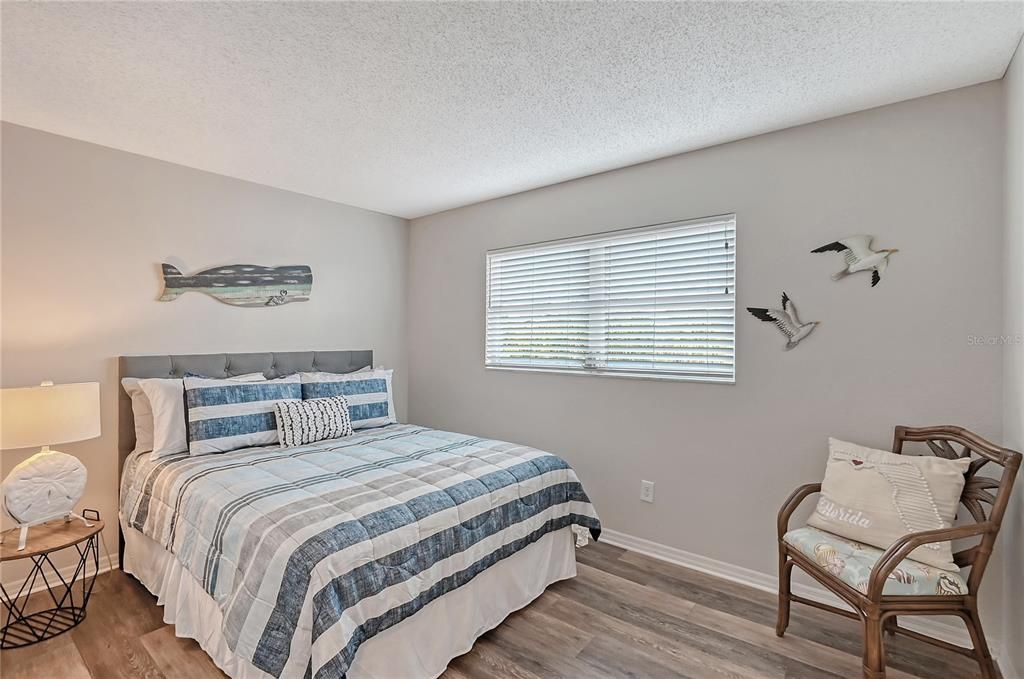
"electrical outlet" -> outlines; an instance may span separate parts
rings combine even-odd
[[[643,480],[642,479],[641,484],[640,500],[645,502],[652,503],[654,502],[655,494],[655,486],[654,482]]]

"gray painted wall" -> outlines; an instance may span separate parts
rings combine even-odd
[[[1002,85],[998,81],[740,141],[414,220],[411,227],[409,289],[410,419],[416,423],[521,442],[562,454],[577,468],[607,528],[762,572],[775,571],[775,512],[796,484],[821,479],[829,434],[884,449],[890,445],[893,426],[958,423],[998,441],[1002,435],[1001,348],[972,345],[968,338],[997,336],[1002,330]],[[619,228],[732,212],[738,215],[738,307],[771,305],[785,289],[798,305],[803,319],[824,322],[797,350],[783,353],[780,334],[743,311],[738,315],[737,385],[731,386],[568,375],[486,371],[483,366],[485,252],[489,249]],[[836,255],[808,253],[815,246],[861,231],[878,235],[877,246],[900,248],[880,285],[872,290],[864,274],[834,284],[828,276],[840,266]],[[641,479],[656,481],[656,503],[638,500]],[[985,594],[997,604],[1001,573],[991,575]]]
[[[6,123],[2,126],[2,367],[0,378],[4,387],[32,385],[49,378],[56,382],[101,381],[102,437],[59,447],[83,460],[90,476],[82,506],[99,509],[110,525],[107,543],[116,549],[117,382],[116,357],[122,354],[188,353],[314,349],[375,349],[375,361],[396,368],[396,405],[402,418],[406,413],[406,255],[409,228],[405,220],[187,168]],[[159,262],[177,262],[185,273],[226,263],[309,264],[315,272],[311,301],[268,309],[231,307],[199,293],[188,293],[171,302],[155,301],[162,291]],[[34,451],[3,451],[2,474]]]
[[[1019,47],[1004,80],[1006,100],[1006,225],[1005,258],[1005,335],[1015,339],[1004,346],[1004,389],[1003,420],[1005,445],[1024,451],[1024,343],[1024,254],[1024,47]],[[1005,609],[1003,625],[1004,646],[1003,673],[1009,679],[1013,677],[1006,666],[1007,660],[1014,666],[1017,676],[1024,676],[1024,600],[1020,580],[1024,572],[1024,478],[1020,478],[1005,523],[1002,539],[1005,558],[1005,573],[1004,591],[1014,595]]]

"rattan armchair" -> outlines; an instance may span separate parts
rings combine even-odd
[[[779,601],[776,634],[781,637],[788,626],[791,600],[859,620],[864,628],[863,679],[883,679],[885,675],[885,656],[883,632],[900,633],[977,659],[984,679],[996,679],[997,675],[978,614],[977,592],[991,554],[1022,458],[1021,453],[1000,447],[963,428],[952,426],[917,428],[899,426],[895,428],[893,453],[901,454],[906,441],[924,442],[933,454],[950,459],[972,457],[960,503],[975,521],[970,524],[909,534],[894,542],[874,564],[865,593],[844,582],[784,540],[792,513],[805,499],[821,490],[821,484],[808,484],[796,489],[783,505],[778,516],[779,572]],[[923,544],[974,537],[976,544],[953,554],[957,567],[970,569],[966,579],[967,593],[960,595],[888,595],[882,593],[887,579],[911,551]],[[954,615],[964,620],[974,648],[965,648],[900,627],[896,616]],[[851,607],[850,611],[792,594],[790,585],[792,569],[795,565]],[[979,475],[978,471],[989,463],[1002,467],[1000,476]]]

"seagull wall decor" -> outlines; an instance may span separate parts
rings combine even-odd
[[[839,280],[853,273],[872,270],[871,287],[875,287],[879,282],[882,274],[887,267],[889,255],[899,251],[895,249],[872,250],[870,246],[874,237],[868,235],[855,235],[822,246],[811,251],[812,253],[837,252],[842,254],[846,265],[844,269],[832,275],[832,280]]]
[[[747,307],[748,311],[761,321],[774,323],[780,331],[786,336],[787,340],[784,350],[789,350],[795,347],[812,332],[819,322],[815,321],[805,323],[800,320],[795,305],[784,291],[781,298],[782,309]]]

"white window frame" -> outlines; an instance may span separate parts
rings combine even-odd
[[[738,232],[736,214],[727,214],[620,229],[577,237],[539,242],[487,251],[485,271],[484,348],[484,367],[489,370],[523,372],[534,372],[676,381],[735,384],[737,365],[736,349],[737,345],[736,319],[737,253]],[[592,365],[586,364],[593,360],[592,355],[585,358],[583,368],[531,365],[506,365],[491,363],[488,351],[492,275],[491,271],[493,258],[512,253],[552,249],[595,241],[595,249],[602,247],[598,244],[620,238],[642,235],[646,230],[654,233],[689,227],[695,227],[728,220],[732,221],[733,237],[731,241],[732,259],[731,313],[728,317],[732,330],[731,373],[723,374],[710,371],[677,371],[603,369],[596,359]],[[596,308],[587,327],[592,328],[604,322],[605,310]],[[601,262],[595,260],[592,252],[590,262],[590,271],[600,270]],[[588,343],[603,342],[601,333],[591,333]],[[599,356],[601,347],[596,345],[594,356]]]

